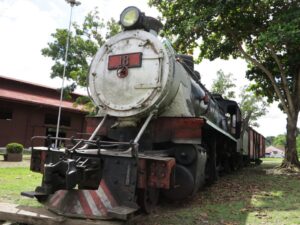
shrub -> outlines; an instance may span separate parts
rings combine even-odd
[[[6,149],[7,153],[22,153],[24,148],[22,144],[16,143],[10,143],[6,145]]]

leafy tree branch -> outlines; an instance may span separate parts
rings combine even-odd
[[[66,90],[65,96],[74,91],[77,86],[87,87],[87,77],[89,69],[89,66],[93,57],[101,46],[105,43],[106,39],[120,32],[121,28],[117,22],[113,19],[112,19],[105,23],[104,20],[99,17],[99,12],[96,7],[95,9],[87,14],[82,24],[73,23],[72,26],[73,30],[70,35],[70,41],[68,55],[68,61],[66,69],[66,79],[72,83],[64,89]],[[51,34],[53,41],[49,42],[47,47],[43,48],[41,51],[45,57],[50,57],[54,62],[54,63],[51,69],[51,78],[62,77],[64,65],[64,57],[66,49],[66,42],[68,33],[68,29],[56,29],[55,33]],[[77,104],[84,104],[89,111],[94,110],[93,105],[90,101],[87,101],[87,98],[78,99]]]

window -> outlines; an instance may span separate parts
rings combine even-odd
[[[56,137],[56,128],[47,128],[46,131],[46,136]],[[60,129],[58,136],[58,137],[65,138],[66,136],[66,131],[65,131],[62,129]],[[48,143],[46,139],[45,142],[44,146],[48,147],[49,144],[53,147],[55,144],[55,140],[51,140],[51,142],[52,143]],[[65,145],[65,141],[61,141],[61,139],[58,143],[58,146],[62,146]]]
[[[57,123],[57,116],[50,114],[46,114],[45,117],[45,119],[44,123],[47,124],[52,125],[56,125]]]
[[[4,108],[0,108],[0,119],[3,120],[12,120],[13,112],[13,110],[12,109]]]
[[[57,115],[51,114],[46,114],[45,117],[45,119],[44,123],[48,125],[57,125]],[[68,116],[62,116],[60,121],[60,125],[63,126],[70,127],[71,125],[71,118]]]
[[[71,125],[71,118],[67,116],[63,116],[62,115],[61,120],[60,122],[61,126],[65,126],[70,127]]]
[[[236,119],[236,115],[234,115],[236,114],[232,115],[232,127],[235,128],[236,128],[236,123],[237,123]]]

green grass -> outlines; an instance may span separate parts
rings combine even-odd
[[[274,164],[281,163],[283,160],[283,158],[262,158],[263,162],[265,163],[269,163],[269,162]]]
[[[20,167],[12,168],[0,168],[0,202],[5,202],[19,204],[24,205],[37,206],[41,205],[34,199],[30,199],[22,196],[19,194],[23,191],[31,191],[35,190],[35,187],[41,184],[41,180],[42,178],[41,174],[31,172],[28,168]]]
[[[169,203],[162,201],[154,213],[148,216],[142,216],[139,220],[137,224],[143,225],[163,225],[202,224],[243,225],[253,225],[260,224],[279,225],[283,224],[287,225],[300,224],[300,175],[278,175],[266,174],[266,170],[271,169],[280,164],[283,159],[272,159],[268,158],[263,160],[263,164],[261,166],[245,168],[242,170],[220,178],[215,184],[199,192],[193,199],[180,203]],[[39,206],[36,200],[24,198],[19,195],[21,191],[33,190],[36,186],[40,185],[41,179],[41,175],[36,173],[30,172],[28,168],[20,167],[14,168],[0,168],[0,201],[33,206]]]
[[[164,203],[158,208],[156,213],[149,216],[143,216],[138,224],[151,225],[149,224],[161,225],[202,224],[253,225],[260,224],[279,225],[283,224],[287,225],[300,224],[300,175],[286,176],[288,175],[276,175],[266,174],[266,170],[270,169],[281,164],[282,159],[269,159],[263,160],[263,165],[256,167],[249,167],[229,175],[222,177],[213,185],[200,192],[192,199],[180,204],[168,203]]]

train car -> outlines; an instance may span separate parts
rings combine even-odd
[[[31,171],[43,173],[42,183],[34,191],[21,193],[26,196],[35,197],[49,209],[62,215],[95,219],[111,218],[126,219],[132,214],[141,209],[148,213],[157,203],[160,195],[175,202],[190,198],[206,183],[213,183],[220,173],[228,172],[238,168],[243,155],[237,145],[240,138],[241,124],[241,113],[237,102],[223,99],[221,95],[212,95],[201,82],[199,73],[194,70],[193,57],[177,54],[168,40],[159,37],[158,32],[163,26],[157,19],[147,16],[135,7],[128,7],[121,13],[120,20],[123,31],[111,38],[100,48],[92,61],[88,78],[88,88],[90,96],[98,110],[97,117],[88,120],[87,131],[92,134],[88,139],[60,138],[69,147],[60,149],[53,149],[50,145],[46,148],[32,148]],[[55,138],[49,137],[33,137],[33,146],[36,139],[43,138],[50,143]]]
[[[265,137],[261,134],[259,133],[251,127],[248,127],[245,131],[243,136],[240,140],[241,151],[243,152],[243,157],[246,164],[253,162],[256,164],[260,164],[261,162],[260,158],[263,158],[265,155]]]

